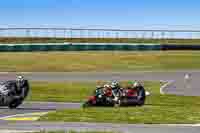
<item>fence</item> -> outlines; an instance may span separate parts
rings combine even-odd
[[[0,28],[0,37],[28,37],[39,38],[43,37],[54,38],[117,38],[127,38],[146,39],[200,39],[200,30],[150,30],[131,30],[111,29],[81,29],[61,28]]]

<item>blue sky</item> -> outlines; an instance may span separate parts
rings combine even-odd
[[[1,0],[0,3],[0,27],[65,27],[88,28],[111,28],[134,29],[140,29],[163,28],[180,29],[178,28],[191,29],[197,29],[197,26],[200,30],[200,19],[199,15],[200,11],[200,0]]]

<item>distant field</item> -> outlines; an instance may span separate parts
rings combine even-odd
[[[91,38],[47,38],[49,37],[45,38],[23,38],[5,37],[0,37],[0,43],[36,43],[61,43],[68,42],[85,43],[85,42],[92,43],[147,43],[164,44],[195,44],[200,45],[200,39],[145,39],[127,38]]]
[[[117,72],[122,71],[120,72],[127,71],[155,71],[162,70],[160,71],[177,70],[184,70],[188,69],[191,70],[195,70],[200,69],[200,52],[195,52],[191,51],[183,52],[185,51],[179,52],[175,51],[171,52],[116,52],[107,51],[109,52],[36,52],[28,53],[30,52],[14,53],[0,53],[0,71],[5,72],[93,72],[104,72],[108,71]]]

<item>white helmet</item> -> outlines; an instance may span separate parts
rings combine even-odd
[[[110,88],[110,85],[109,84],[105,84],[104,87],[105,88]]]
[[[116,81],[114,81],[111,83],[111,87],[114,88],[118,87],[119,85],[120,84]]]
[[[140,83],[139,82],[135,82],[133,85],[134,88],[136,88],[140,86]]]
[[[23,83],[24,81],[23,75],[22,77],[21,75],[16,77],[16,82],[19,83]]]

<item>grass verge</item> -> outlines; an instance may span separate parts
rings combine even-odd
[[[114,52],[108,51],[110,52],[54,52],[50,53],[48,52],[26,53],[0,53],[0,71],[5,72],[19,72],[23,71],[30,72],[75,72],[73,71],[80,72],[92,72],[90,71],[96,72],[111,71],[113,72],[118,71],[142,71],[146,70],[151,71],[156,71],[160,70],[164,71],[169,70],[178,70],[185,69],[183,70],[190,69],[188,70],[195,69],[200,69],[200,52],[189,51],[187,52],[181,51],[183,52],[172,51],[174,52]]]
[[[160,95],[159,90],[161,84],[159,83],[146,82],[146,86],[147,90],[151,92],[151,96],[148,97],[146,101],[146,105],[142,107],[131,107],[109,108],[103,108],[105,107],[97,108],[95,107],[83,109],[70,109],[53,112],[41,117],[39,121],[55,121],[76,122],[91,122],[122,123],[126,123],[133,124],[137,123],[146,124],[187,124],[200,123],[200,105],[198,102],[200,99],[200,97],[190,97],[170,95]]]

